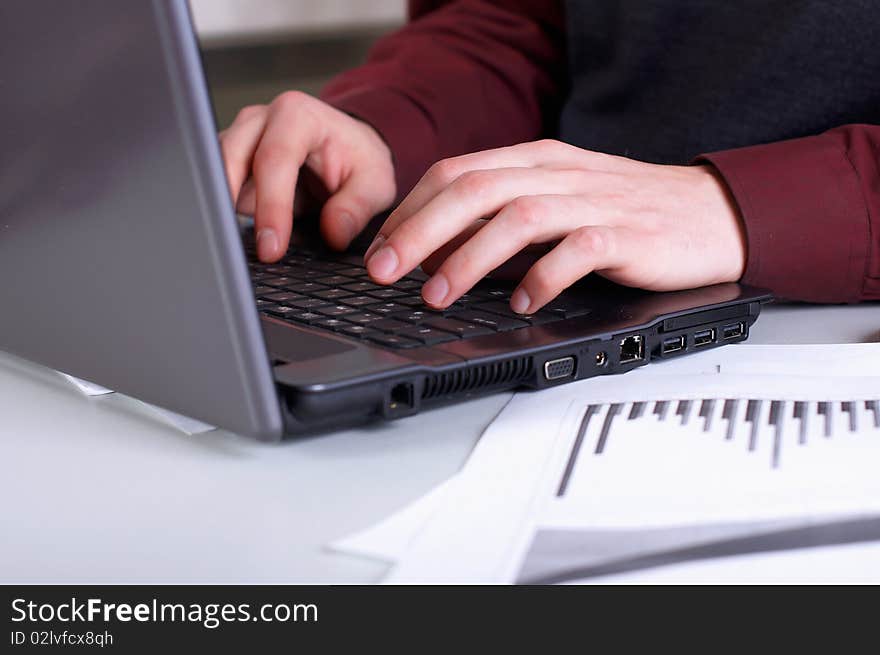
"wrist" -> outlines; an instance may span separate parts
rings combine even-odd
[[[716,245],[714,251],[718,257],[718,282],[735,282],[741,279],[746,268],[748,248],[746,229],[741,211],[730,189],[718,171],[711,164],[701,164],[696,167],[702,174],[704,193],[706,197],[706,222],[716,233],[716,238],[712,240]]]

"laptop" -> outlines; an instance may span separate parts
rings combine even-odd
[[[265,441],[407,416],[433,407],[513,388],[540,390],[599,375],[624,373],[640,366],[745,340],[769,293],[732,283],[673,293],[651,293],[619,287],[597,278],[583,280],[532,317],[517,316],[507,308],[511,287],[485,280],[446,312],[432,312],[419,298],[424,276],[417,271],[392,286],[377,286],[366,273],[360,253],[331,254],[316,246],[291,248],[285,260],[269,266],[256,262],[252,235],[236,218],[226,181],[210,102],[187,4],[181,0],[57,2],[53,0],[5,0],[3,8],[4,39],[0,45],[0,284],[0,349],[199,420]]]

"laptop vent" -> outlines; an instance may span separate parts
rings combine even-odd
[[[534,369],[533,361],[531,357],[522,358],[481,365],[427,377],[422,394],[423,399],[462,394],[491,387],[502,386],[508,386],[524,381],[533,375]]]

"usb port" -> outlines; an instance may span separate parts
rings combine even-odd
[[[667,338],[662,341],[661,348],[661,353],[665,355],[680,351],[685,348],[685,335]]]
[[[642,335],[635,335],[624,338],[620,343],[619,363],[624,364],[644,359],[644,343]]]
[[[694,333],[694,346],[697,347],[708,345],[715,342],[716,333],[714,328],[710,329],[702,330]]]
[[[727,325],[722,328],[722,339],[725,340],[741,337],[745,332],[745,324],[741,322],[739,323]]]

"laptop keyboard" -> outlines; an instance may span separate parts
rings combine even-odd
[[[258,310],[263,314],[296,324],[332,331],[394,349],[428,346],[553,322],[586,314],[589,308],[569,298],[560,298],[534,315],[520,316],[509,309],[510,289],[482,283],[442,312],[424,305],[419,291],[426,278],[419,270],[389,286],[378,285],[370,279],[365,266],[346,261],[329,259],[306,250],[291,249],[281,262],[269,265],[258,262],[252,249],[248,252],[249,264]]]

